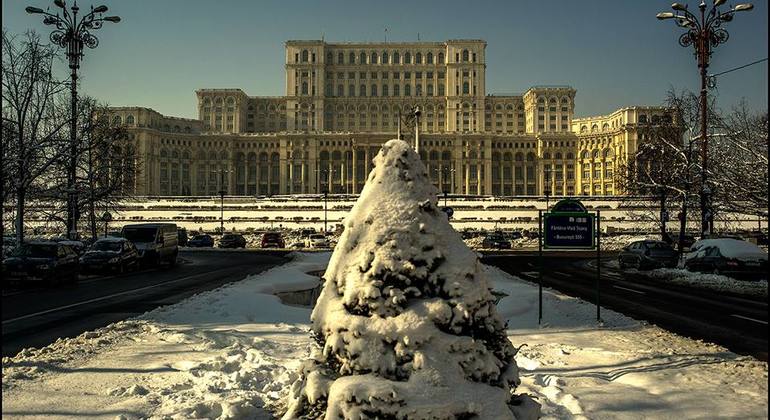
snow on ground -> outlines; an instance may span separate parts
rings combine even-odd
[[[299,253],[291,263],[173,305],[69,339],[62,340],[42,349],[28,349],[13,358],[3,358],[2,418],[102,418],[107,419],[270,418],[269,408],[279,406],[300,360],[306,359],[313,344],[308,334],[310,309],[283,305],[271,293],[311,288],[318,280],[304,273],[324,269],[330,254]],[[608,310],[602,310],[603,324],[595,323],[595,306],[545,288],[542,328],[537,325],[537,286],[487,266],[489,278],[494,279],[495,289],[509,294],[498,303],[499,312],[508,322],[508,335],[515,344],[527,343],[516,356],[523,383],[517,390],[538,397],[544,418],[768,418],[767,364],[750,357],[739,356],[716,345],[690,340]]]
[[[639,271],[635,269],[625,269],[624,271],[648,277],[654,280],[665,282],[696,288],[749,296],[761,297],[766,298],[768,295],[768,282],[766,279],[758,280],[742,280],[722,275],[694,272],[679,268],[660,268],[648,271]],[[607,267],[619,269],[618,262],[615,260],[607,263]]]

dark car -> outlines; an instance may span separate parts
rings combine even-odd
[[[501,249],[510,249],[511,245],[510,241],[501,234],[496,233],[485,237],[482,243],[482,248]]]
[[[522,239],[522,233],[518,231],[514,231],[507,233],[507,235],[506,235],[509,240],[515,240]]]
[[[757,246],[743,240],[728,238],[698,240],[685,257],[685,268],[691,271],[705,272],[735,276],[767,276],[768,254]]]
[[[81,270],[94,272],[103,271],[115,271],[121,273],[137,268],[139,258],[137,249],[131,242],[123,238],[116,238],[109,237],[99,239],[91,245],[87,251],[81,256],[80,261]]]
[[[662,241],[647,240],[633,242],[622,249],[618,255],[619,266],[622,269],[629,267],[633,267],[640,270],[664,267],[672,268],[677,266],[678,260],[678,252],[668,244]]]
[[[261,244],[261,248],[285,248],[285,244],[284,240],[279,232],[265,232],[262,237]]]
[[[214,243],[213,239],[210,235],[205,234],[201,235],[196,235],[192,238],[188,240],[187,245],[189,247],[213,247]]]
[[[187,246],[188,240],[188,236],[187,232],[185,228],[178,228],[177,232],[178,236],[178,245],[181,246]]]
[[[222,237],[219,243],[219,248],[246,248],[246,240],[242,235],[238,234],[226,234],[222,236]]]
[[[78,279],[79,267],[79,261],[77,253],[68,245],[50,241],[36,241],[32,242],[26,242],[14,248],[3,262],[3,275],[10,282],[37,282],[49,284],[56,284],[64,282],[76,283]]]

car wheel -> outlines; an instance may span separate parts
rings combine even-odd
[[[124,275],[126,271],[126,267],[124,263],[122,261],[118,266],[118,273],[122,275],[123,273]]]

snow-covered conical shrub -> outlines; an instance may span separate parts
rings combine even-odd
[[[537,418],[540,406],[527,397],[511,394],[520,381],[514,357],[516,350],[506,337],[504,325],[496,311],[490,287],[475,253],[468,249],[437,205],[437,190],[431,183],[416,152],[402,140],[391,140],[384,145],[374,161],[375,166],[358,200],[345,221],[345,228],[324,275],[325,285],[312,314],[313,332],[320,345],[309,360],[304,361],[289,396],[288,409],[282,419],[491,419],[496,420]]]

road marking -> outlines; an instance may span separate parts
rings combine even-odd
[[[213,270],[206,272],[197,274],[165,282],[125,291],[92,299],[42,311],[30,314],[7,320],[2,321],[2,325],[6,325],[18,321],[49,313],[84,305],[90,303],[96,302],[136,292],[150,289],[169,284],[191,279],[192,278],[205,275],[220,270]]]
[[[620,289],[643,295],[647,293],[646,292],[640,291],[633,289],[623,287],[615,285],[612,286],[615,288]]]
[[[755,322],[760,323],[766,325],[768,325],[768,322],[740,315],[736,314],[731,314],[731,316],[738,318]]]

